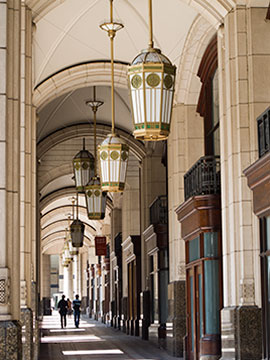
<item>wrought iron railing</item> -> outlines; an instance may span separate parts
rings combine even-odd
[[[257,118],[258,138],[259,157],[261,157],[265,154],[269,152],[270,148],[270,132],[269,128],[270,128],[269,124],[270,120],[270,107],[269,107]]]
[[[184,189],[185,201],[191,197],[196,195],[213,194],[220,194],[221,185],[220,184],[220,156],[204,156],[199,159],[190,169],[184,176]]]
[[[158,196],[150,205],[149,207],[150,211],[150,224],[154,224],[152,225],[159,224],[167,224],[167,197],[164,195],[160,196]]]

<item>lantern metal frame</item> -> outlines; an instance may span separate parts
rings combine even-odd
[[[94,145],[95,163],[94,169],[95,173],[94,176],[88,183],[85,187],[85,196],[88,218],[91,220],[101,220],[105,218],[106,205],[107,199],[107,194],[102,188],[100,179],[97,174],[97,155],[96,132],[96,114],[99,107],[103,105],[103,101],[96,100],[96,88],[94,85],[93,90],[93,100],[86,101],[86,105],[91,107],[94,117]]]
[[[83,138],[83,149],[78,153],[77,153],[73,159],[73,169],[74,173],[76,190],[81,193],[85,192],[83,191],[85,186],[94,175],[94,165],[95,161],[94,157],[89,151],[85,149],[85,138]]]
[[[83,245],[84,234],[85,226],[83,222],[79,220],[78,215],[78,191],[77,194],[77,202],[76,206],[77,210],[77,218],[74,220],[70,226],[70,231],[72,242],[73,247],[79,248],[77,247],[82,247]],[[77,239],[78,235],[80,238],[78,242]]]
[[[111,192],[123,192],[125,185],[126,175],[129,153],[129,147],[115,132],[115,110],[114,87],[114,39],[116,35],[116,32],[123,28],[123,24],[113,21],[113,0],[110,0],[110,21],[100,25],[101,29],[107,32],[110,39],[111,59],[111,97],[112,119],[112,127],[111,132],[103,142],[99,146],[98,150],[100,163],[101,185],[103,190]],[[113,174],[115,178],[112,178]]]
[[[134,128],[133,134],[136,139],[147,141],[158,141],[167,139],[169,135],[172,111],[175,82],[176,66],[172,65],[169,59],[161,53],[160,49],[154,48],[152,18],[152,0],[149,0],[149,45],[147,50],[143,50],[139,55],[137,55],[128,68],[128,80],[133,122]]]

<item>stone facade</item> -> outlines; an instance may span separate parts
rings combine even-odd
[[[22,353],[21,330],[21,325],[19,321],[1,321],[0,324],[0,358],[7,360],[22,360]]]
[[[27,360],[31,360],[34,359],[33,338],[33,327],[34,329],[33,322],[33,313],[31,309],[27,308],[23,308],[22,310],[21,308],[21,323],[23,328],[22,335],[22,345],[23,359]]]

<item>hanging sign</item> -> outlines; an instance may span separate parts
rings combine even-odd
[[[96,236],[95,237],[95,244],[96,256],[106,256],[107,251],[106,244],[106,237]]]

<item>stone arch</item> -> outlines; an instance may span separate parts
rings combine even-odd
[[[184,46],[180,62],[179,71],[180,75],[178,79],[175,103],[192,104],[197,104],[201,86],[201,82],[197,74],[200,62],[206,48],[210,40],[216,32],[216,29],[208,23],[205,19],[200,16],[197,16],[192,25]]]
[[[47,206],[54,201],[62,198],[65,196],[75,196],[76,194],[76,192],[74,186],[72,187],[70,187],[57,190],[52,193],[49,194],[40,200],[40,209],[41,211]],[[111,210],[113,206],[112,200],[108,195],[107,197],[107,208]]]
[[[203,1],[199,0],[182,0],[190,6],[194,8],[213,25],[217,27],[217,24],[221,22],[224,17],[236,4],[236,0],[207,0]],[[51,10],[65,1],[66,0],[47,0],[45,3],[44,0],[26,0],[27,5],[32,11],[32,16],[34,21],[37,22],[43,17]]]
[[[86,137],[88,134],[93,133],[93,124],[85,123],[80,123],[82,124],[73,125],[59,130],[51,134],[44,139],[38,144],[37,151],[37,155],[39,159],[48,151],[54,146],[60,143],[65,140],[72,139],[79,137]],[[121,137],[126,141],[130,148],[130,150],[140,162],[144,157],[146,153],[145,147],[143,143],[136,140],[134,138],[131,134],[129,134],[122,130],[118,129],[117,131]],[[101,124],[97,124],[97,139],[103,139],[110,133],[111,129],[110,125]]]
[[[100,62],[91,62],[75,65],[64,69],[54,74],[37,85],[33,94],[33,104],[39,111],[51,101],[57,97],[80,88],[92,86],[111,86],[111,70],[110,63],[102,61]],[[128,86],[126,72],[127,74],[127,64],[121,63],[115,63],[115,87],[127,89]]]

